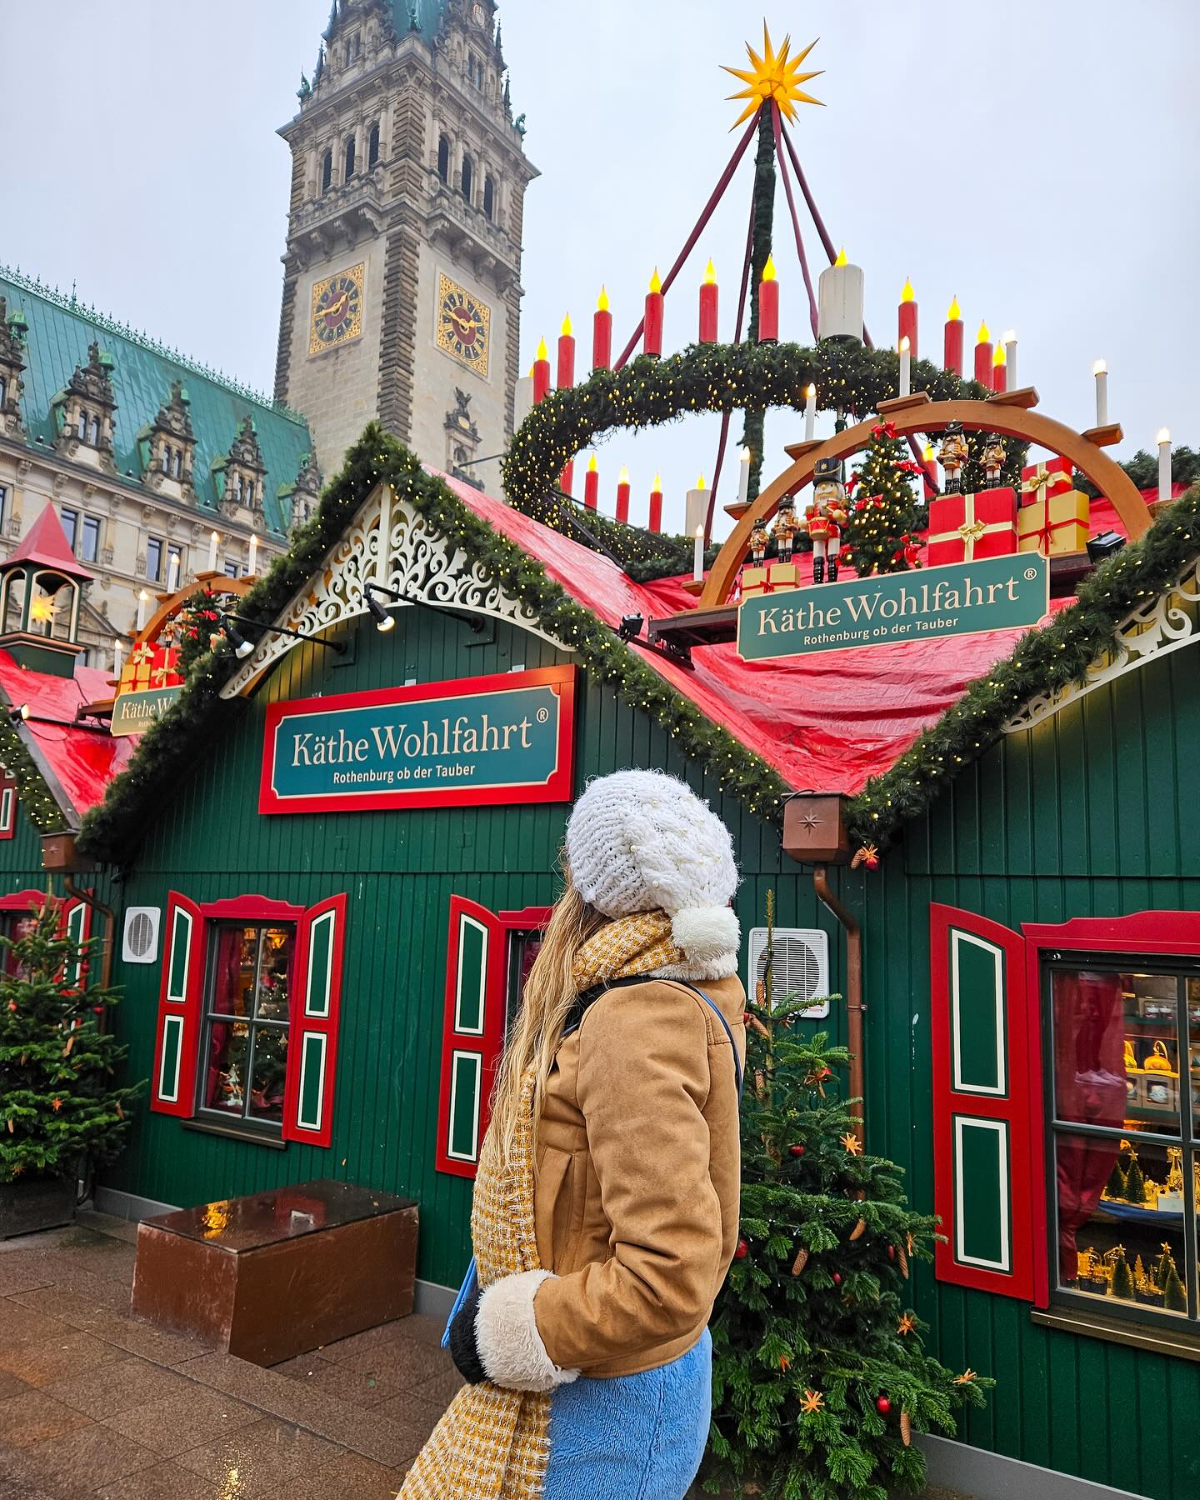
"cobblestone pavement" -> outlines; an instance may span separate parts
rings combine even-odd
[[[193,1339],[159,1330],[128,1312],[137,1226],[85,1212],[75,1227],[0,1244],[0,1500],[283,1500],[391,1500],[409,1464],[460,1383],[430,1319],[407,1317],[266,1370],[219,1352]],[[927,1500],[961,1500],[932,1490]]]

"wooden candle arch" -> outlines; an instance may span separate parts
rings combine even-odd
[[[796,459],[744,512],[718,555],[698,601],[698,608],[718,608],[728,601],[748,550],[751,533],[757,522],[771,519],[783,498],[798,491],[811,481],[818,461],[829,458],[843,459],[867,447],[873,427],[886,420],[894,424],[897,436],[944,430],[953,422],[961,422],[965,430],[993,432],[1039,445],[1072,462],[1111,502],[1132,540],[1145,533],[1151,522],[1150,513],[1138,489],[1120,467],[1097,447],[1092,439],[1052,419],[1011,402],[958,400],[934,403],[919,396],[880,403],[879,413],[823,442],[789,449]],[[1113,440],[1104,429],[1105,441]]]

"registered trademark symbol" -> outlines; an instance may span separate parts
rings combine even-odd
[[[546,723],[549,719],[550,715],[548,709],[544,707],[537,709],[537,721],[540,723]]]
[[[1031,568],[1027,568],[1024,573],[1024,577],[1026,581],[1033,581],[1037,579],[1038,575],[1038,570]]]

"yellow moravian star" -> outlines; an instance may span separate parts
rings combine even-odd
[[[823,104],[802,89],[801,85],[822,74],[823,70],[801,72],[801,66],[816,44],[815,40],[794,57],[790,57],[790,36],[786,36],[778,54],[774,49],[767,26],[764,20],[764,44],[761,58],[748,43],[746,47],[751,66],[748,70],[723,65],[724,70],[746,84],[745,88],[728,97],[733,101],[749,100],[733,128],[755,115],[763,105],[773,100],[788,121],[795,121],[795,103]]]

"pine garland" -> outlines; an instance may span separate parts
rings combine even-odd
[[[0,719],[0,763],[15,778],[18,797],[35,828],[43,835],[68,831],[69,822],[13,724],[6,715]]]
[[[548,577],[542,564],[492,529],[459,500],[441,479],[426,472],[409,450],[373,423],[348,453],[344,469],[326,489],[314,518],[296,534],[294,545],[240,603],[238,614],[268,624],[323,564],[374,486],[389,482],[401,502],[415,507],[438,534],[464,550],[475,565],[528,608],[541,629],[573,651],[597,680],[611,683],[628,704],[647,713],[673,736],[686,755],[712,771],[724,792],[735,796],[765,821],[778,823],[787,786],[777,772],[669,684],[606,625]],[[220,690],[238,665],[226,639],[197,661],[175,705],[145,733],[126,770],[111,783],[104,801],[84,818],[79,847],[91,856],[125,862],[132,856],[155,801],[165,801],[186,764],[218,735],[237,706],[220,699]]]

